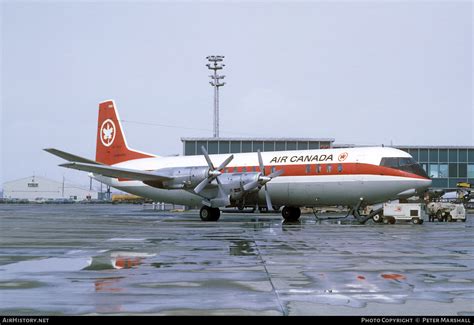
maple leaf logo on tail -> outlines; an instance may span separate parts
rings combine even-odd
[[[113,128],[108,125],[106,126],[108,127],[103,129],[104,136],[104,140],[107,140],[112,138],[112,136]]]
[[[109,147],[113,142],[115,138],[115,126],[114,122],[110,119],[106,119],[102,124],[101,128],[101,132],[102,136],[100,137],[101,141],[104,146]]]

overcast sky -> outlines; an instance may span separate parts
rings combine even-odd
[[[33,174],[88,184],[87,174],[56,167],[62,160],[42,151],[45,147],[53,147],[94,159],[98,102],[115,98],[122,120],[173,126],[169,127],[123,122],[130,147],[161,155],[182,154],[181,136],[212,136],[212,89],[209,84],[205,57],[213,54],[225,55],[226,84],[221,91],[221,136],[300,137],[334,137],[338,143],[370,144],[455,145],[474,145],[474,126],[472,90],[473,4],[469,1],[430,2],[426,1],[302,2],[169,3],[165,2],[119,3],[106,1],[66,3],[4,1],[1,6],[1,131],[0,183]]]

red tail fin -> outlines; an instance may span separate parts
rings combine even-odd
[[[142,158],[155,157],[152,155],[129,149],[124,135],[122,129],[118,114],[115,108],[115,104],[113,100],[108,100],[99,104],[98,127],[96,149],[96,161],[109,165],[111,165],[130,160]]]

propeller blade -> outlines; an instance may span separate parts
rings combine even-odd
[[[206,178],[200,182],[194,189],[194,192],[198,194],[209,184],[210,180],[207,178]]]
[[[214,166],[204,146],[201,146],[201,150],[206,160],[208,165],[211,170],[215,170]]]
[[[235,155],[233,155],[229,156],[223,163],[221,163],[217,169],[220,170],[224,169],[230,162],[231,161],[233,160],[234,156]]]
[[[258,156],[260,171],[261,171],[264,176],[265,174],[265,170],[264,166],[263,161],[260,150],[258,148],[257,154],[258,152]]]
[[[216,180],[218,185],[219,193],[221,197],[225,197],[226,195],[221,183],[218,177],[216,177]]]
[[[243,188],[244,191],[248,191],[258,187],[259,183],[259,180],[254,180],[256,181],[253,181],[244,185]]]
[[[279,170],[278,170],[268,175],[269,178],[274,178],[279,176],[285,172],[283,171],[285,170],[281,169]]]
[[[268,191],[267,186],[265,183],[264,189],[266,201],[268,211],[271,211],[273,209],[271,201],[269,192]]]

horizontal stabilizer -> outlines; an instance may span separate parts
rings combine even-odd
[[[114,167],[105,165],[101,165],[84,163],[79,163],[73,162],[59,165],[59,166],[78,170],[90,172],[98,174],[109,177],[143,181],[156,181],[160,182],[170,180],[173,178],[168,176],[167,176],[148,171],[144,171],[124,168]]]
[[[85,158],[69,153],[57,149],[51,148],[45,148],[47,149],[42,149],[45,151],[61,158],[69,161],[74,162],[84,163],[91,164],[102,165],[101,163]]]

